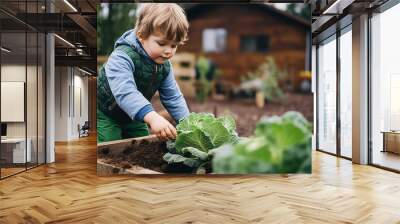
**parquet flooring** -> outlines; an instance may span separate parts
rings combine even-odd
[[[11,175],[25,170],[25,167],[11,168],[10,167],[4,168],[5,167],[1,168],[1,173],[2,177],[10,176]]]
[[[0,223],[180,223],[342,223],[368,223],[375,224],[400,223],[400,175],[369,166],[354,165],[349,161],[318,152],[313,152],[313,175],[265,175],[213,177],[152,176],[136,177],[129,176],[97,177],[96,172],[96,149],[94,136],[79,141],[56,145],[56,163],[42,166],[18,175],[0,181]]]

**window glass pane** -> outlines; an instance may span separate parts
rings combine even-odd
[[[371,127],[372,141],[372,163],[393,169],[400,170],[400,113],[399,109],[400,81],[400,66],[398,54],[400,51],[400,45],[398,41],[400,38],[400,30],[396,29],[400,20],[400,4],[397,5],[380,14],[374,15],[371,20],[372,35],[371,39],[372,43],[371,56],[372,61],[371,94],[371,119],[372,123]]]
[[[240,47],[242,52],[255,52],[257,48],[257,45],[256,38],[252,37],[243,37],[241,38]]]
[[[336,153],[336,40],[334,40],[322,45],[318,49],[318,87],[318,149],[325,151],[332,153]]]
[[[349,31],[340,36],[340,70],[340,107],[341,135],[341,147],[340,145],[341,155],[350,158],[352,157],[352,33],[353,32]]]
[[[240,48],[242,52],[267,52],[267,51],[269,47],[269,40],[268,36],[264,35],[256,35],[254,36],[242,36],[240,39]]]
[[[37,65],[38,59],[37,55],[38,37],[36,32],[28,32],[27,34],[28,42],[28,51],[27,74],[27,83],[26,81],[27,89],[26,101],[27,105],[27,135],[28,149],[30,150],[30,154],[28,154],[30,157],[27,164],[29,168],[37,165],[37,127],[37,114],[37,97],[38,99],[37,92],[37,79],[38,69]]]
[[[202,44],[204,53],[205,52],[224,52],[226,48],[226,37],[227,33],[225,29],[221,28],[218,28],[214,29],[206,29],[203,31]]]
[[[257,48],[259,52],[266,52],[268,50],[269,44],[269,39],[268,37],[264,35],[261,35],[257,37]]]
[[[10,27],[0,30],[1,34],[1,62],[1,104],[0,108],[1,112],[1,123],[6,126],[6,133],[2,133],[1,146],[1,177],[3,178],[21,171],[25,170],[25,163],[30,161],[30,156],[31,150],[27,149],[26,138],[25,99],[27,66],[26,68],[26,35],[25,30],[14,30],[19,27]],[[1,19],[8,19],[13,22],[13,19],[0,12]],[[20,7],[25,6],[21,2]]]

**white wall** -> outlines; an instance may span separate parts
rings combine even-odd
[[[12,64],[3,64],[1,67],[1,81],[11,81],[26,82],[25,78],[26,74],[26,69],[29,75],[28,78],[29,79],[30,74],[36,74],[36,67],[27,65],[27,69],[24,65]],[[29,123],[28,128],[32,128],[36,131],[36,113],[32,113],[32,111],[36,111],[36,88],[27,88],[28,92],[27,93],[27,100],[28,106],[34,106],[34,108],[27,109],[29,113],[27,113],[27,119]],[[25,137],[25,130],[26,122],[7,122],[7,137]],[[29,85],[33,85],[36,86],[36,80],[29,80],[28,79]],[[1,110],[7,110],[10,108],[1,108]],[[28,137],[31,132],[28,129]],[[32,102],[35,103],[32,105],[28,105]],[[34,121],[35,124],[30,123]]]
[[[72,128],[73,126],[72,135],[78,137],[78,130],[77,128],[78,124],[83,125],[85,121],[88,121],[88,77],[86,76],[78,70],[75,69],[74,82],[74,100],[75,105],[74,110],[75,110],[73,122]],[[78,93],[78,90],[80,90],[80,93]],[[78,110],[81,109],[81,111]]]
[[[25,82],[25,77],[26,73],[25,68],[26,70],[25,65],[12,64],[4,65],[4,63],[1,67],[1,80],[4,81],[16,81]],[[25,137],[25,122],[7,122],[7,136],[10,137]],[[7,108],[1,108],[1,110],[7,110]],[[28,66],[28,70],[30,69]]]
[[[67,135],[68,131],[68,101],[69,100],[68,91],[69,82],[68,69],[67,67],[56,67],[55,70],[55,141],[65,141],[68,139]]]
[[[88,119],[88,78],[81,72],[78,69],[70,67],[56,67],[56,75],[55,108],[56,131],[55,136],[55,141],[67,141],[79,138],[78,128],[78,124],[83,125]],[[80,111],[80,105],[81,107],[81,114]]]

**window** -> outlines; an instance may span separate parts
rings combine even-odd
[[[341,155],[350,158],[352,157],[352,32],[353,31],[349,30],[340,36],[340,137],[340,151]],[[351,25],[349,28],[351,29]]]
[[[266,35],[255,35],[253,36],[242,36],[240,39],[240,48],[241,52],[267,52],[269,48],[269,37]]]
[[[318,64],[317,79],[318,83],[317,100],[317,121],[318,133],[317,146],[319,150],[331,153],[343,157],[351,159],[352,155],[352,64],[352,26],[351,24],[339,31],[339,36],[334,35],[325,40],[320,43],[317,54]],[[337,69],[337,62],[339,65]]]
[[[1,125],[7,129],[7,133],[2,130],[2,138],[0,146],[0,179],[1,179],[37,166],[44,163],[46,158],[45,143],[46,138],[45,131],[46,126],[45,123],[45,80],[46,38],[44,33],[31,27],[29,27],[19,23],[14,18],[3,12],[0,12],[0,17],[5,21],[9,21],[9,23],[3,23],[0,32],[0,43],[1,47],[0,52],[1,56],[0,61],[0,74],[1,92],[0,103]],[[20,14],[23,18],[26,13],[32,13],[33,17],[43,12],[41,6],[45,4],[45,0],[25,2],[18,1],[18,6],[20,9]],[[1,6],[12,5],[16,4],[10,1]],[[7,98],[3,97],[11,96]]]
[[[336,135],[337,131],[336,126],[336,94],[337,96],[336,86],[336,36],[333,36],[332,38],[319,46],[318,51],[318,72],[317,76],[318,82],[318,121],[318,149],[328,152],[336,154]]]
[[[396,28],[400,19],[400,4],[398,4],[381,13],[374,14],[371,20],[371,48],[371,88],[370,109],[371,123],[370,128],[372,144],[372,163],[376,165],[382,166],[397,170],[400,170],[400,158],[399,154],[400,132],[400,105],[399,101],[400,89],[400,65],[398,55],[400,51],[400,46],[398,41],[400,37],[400,31]]]
[[[225,29],[223,28],[212,28],[208,29],[203,30],[202,44],[204,53],[205,52],[213,52],[220,53],[225,51],[226,47],[226,39],[227,33]]]

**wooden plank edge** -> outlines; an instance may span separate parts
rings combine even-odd
[[[136,174],[134,175],[143,174],[163,174],[163,173],[148,169],[137,165],[127,169],[126,168],[118,167],[114,165],[106,163],[105,162],[101,160],[97,160],[97,175],[102,176],[106,176],[118,174]]]

